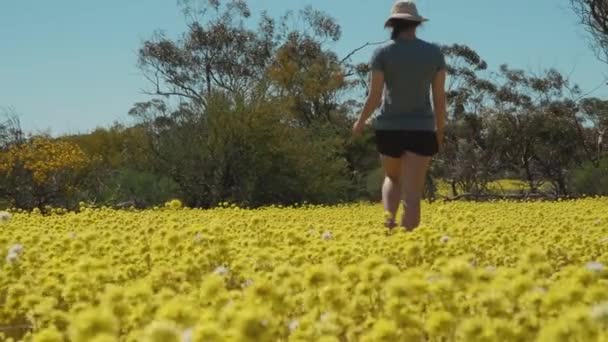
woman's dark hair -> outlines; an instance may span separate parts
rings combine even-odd
[[[392,28],[391,39],[396,40],[402,32],[409,31],[416,28],[421,25],[421,22],[414,21],[402,19],[397,19],[393,18],[386,23],[385,28]]]

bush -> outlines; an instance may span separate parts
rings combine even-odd
[[[575,169],[572,175],[572,188],[574,193],[578,195],[608,195],[608,157],[605,157],[599,161],[598,165],[594,165],[593,163],[586,163],[577,169]]]
[[[173,198],[179,197],[179,192],[177,184],[170,179],[165,177],[146,172],[128,169],[122,169],[114,172],[109,180],[99,192],[98,202],[113,206],[126,206],[147,207],[162,204]]]
[[[254,207],[270,204],[291,204],[305,201],[313,203],[335,203],[345,200],[350,190],[345,161],[340,158],[342,142],[326,127],[309,128],[300,126],[284,118],[285,104],[280,101],[266,100],[253,101],[225,94],[210,96],[206,110],[196,111],[182,108],[169,115],[151,115],[151,110],[165,109],[157,102],[156,107],[144,106],[141,111],[132,111],[132,115],[139,116],[150,140],[147,154],[155,172],[170,178],[177,184],[186,204],[192,207],[211,207],[225,201],[249,207]]]
[[[369,173],[367,176],[367,190],[368,198],[372,201],[382,201],[382,185],[384,181],[385,176],[384,172],[382,168],[377,168]]]
[[[81,188],[94,166],[95,161],[87,156],[76,144],[58,139],[52,139],[48,137],[38,136],[23,142],[12,144],[0,153],[0,196],[10,201],[13,206],[24,209],[43,208],[48,205],[62,207],[72,207],[79,200],[78,195]]]

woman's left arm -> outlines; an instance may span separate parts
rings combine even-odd
[[[384,72],[377,70],[373,70],[371,74],[371,86],[369,94],[363,109],[353,127],[353,133],[356,135],[361,134],[369,117],[373,114],[376,109],[380,107],[384,88]]]

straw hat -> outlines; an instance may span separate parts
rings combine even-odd
[[[419,15],[417,8],[414,2],[410,0],[399,0],[394,4],[392,8],[390,17],[388,18],[387,23],[392,19],[400,19],[413,21],[418,22],[424,22],[429,20]]]

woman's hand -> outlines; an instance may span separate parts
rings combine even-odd
[[[384,86],[384,74],[382,71],[374,70],[371,74],[371,86],[369,94],[365,104],[359,116],[357,121],[353,126],[352,130],[355,137],[361,135],[365,128],[367,121],[376,109],[381,105],[382,97]]]
[[[352,131],[354,136],[360,136],[365,128],[365,121],[359,120],[357,120],[353,126]]]

